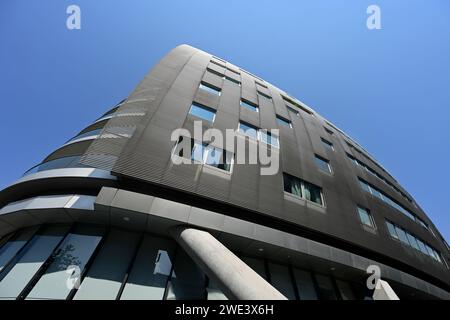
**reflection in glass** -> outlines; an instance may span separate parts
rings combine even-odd
[[[22,291],[29,282],[50,256],[55,248],[68,230],[68,227],[56,226],[52,226],[46,228],[33,237],[31,240],[26,246],[15,263],[0,283],[0,298],[5,299],[15,299]]]
[[[0,281],[2,277],[1,272],[19,251],[27,242],[33,235],[36,232],[37,228],[30,228],[23,230],[13,236],[12,238],[8,239],[8,242],[3,245],[0,249]]]
[[[318,288],[320,295],[321,299],[326,300],[337,300],[336,292],[335,291],[330,277],[322,275],[317,275],[316,273],[316,277]]]
[[[172,240],[146,235],[134,262],[128,279],[120,299],[123,300],[162,300],[164,295],[165,290],[172,268],[173,253],[175,248],[175,244]]]
[[[297,269],[294,268],[294,275],[300,299],[303,300],[316,300],[318,299],[316,291],[314,286],[313,281],[311,274],[309,272]]]
[[[181,248],[177,253],[171,278],[168,287],[167,300],[201,300],[206,297],[205,282],[205,275],[188,255]]]
[[[269,268],[271,280],[271,284],[286,297],[290,300],[295,300],[296,298],[290,275],[288,267],[279,264],[269,263]]]
[[[78,266],[81,274],[83,274],[86,264],[100,241],[104,232],[103,228],[90,227],[86,226],[79,226],[72,232],[68,234],[62,243],[55,252],[52,262],[44,274],[39,280],[29,294],[26,299],[65,299],[72,288],[66,284],[71,277],[71,274],[66,272],[69,266]]]
[[[116,229],[112,229],[108,235],[104,244],[98,254],[95,258],[86,276],[83,280],[80,287],[74,297],[77,300],[115,300],[120,289],[129,265],[135,253],[140,235],[134,232],[129,232]]]

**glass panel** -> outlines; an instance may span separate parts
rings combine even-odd
[[[286,126],[290,128],[291,128],[291,123],[290,121],[283,118],[279,116],[276,117],[278,123],[284,126]]]
[[[199,87],[201,89],[208,92],[213,94],[216,95],[220,95],[221,90],[210,85],[205,83],[201,83]]]
[[[359,180],[361,188],[366,191],[366,192],[371,193],[370,186],[369,188],[368,184],[361,180]]]
[[[68,227],[59,227],[48,227],[36,234],[26,246],[23,251],[17,259],[15,264],[9,271],[0,283],[0,298],[5,299],[15,299],[22,291],[50,256],[57,245],[66,233],[68,231]]]
[[[321,195],[321,188],[318,187],[312,184],[307,182],[303,182],[304,184],[305,198],[310,201],[323,205]]]
[[[205,299],[206,295],[205,284],[205,276],[203,273],[190,257],[179,247],[175,260],[172,274],[168,288],[167,300],[200,300]]]
[[[196,142],[195,141],[192,151],[192,160],[202,163],[203,163],[204,147],[205,147],[202,143]]]
[[[105,243],[96,257],[86,276],[83,280],[79,289],[74,297],[77,300],[94,300],[98,299],[107,300],[115,300],[123,281],[126,272],[136,249],[139,238],[139,234],[113,229],[108,235]]]
[[[120,299],[123,300],[163,300],[165,290],[172,268],[173,255],[175,248],[175,244],[172,240],[158,237],[146,235],[137,255]]]
[[[315,156],[315,162],[316,164],[319,168],[321,170],[328,173],[331,173],[331,169],[328,161],[325,160],[317,156]]]
[[[209,146],[205,148],[207,153],[206,158],[206,164],[213,166],[226,171],[230,171],[231,167],[231,157],[229,153],[228,152],[224,153],[225,152],[221,149],[210,146]]]
[[[279,147],[279,142],[277,137],[276,136],[272,136],[270,133],[265,130],[260,130],[261,138],[262,141],[267,144],[271,145],[275,147]]]
[[[412,235],[408,233],[406,233],[407,235],[408,240],[412,247],[418,250],[420,250],[420,249],[417,243],[416,238]]]
[[[252,111],[258,111],[258,107],[257,106],[243,100],[241,100],[240,104],[241,106],[246,108]]]
[[[290,300],[295,300],[296,298],[293,286],[292,285],[293,281],[292,281],[288,267],[279,264],[269,263],[269,269],[271,280],[271,284],[279,291]]]
[[[398,236],[400,240],[401,241],[406,244],[409,245],[410,245],[406,235],[405,231],[400,228],[397,227],[395,228]]]
[[[247,257],[241,257],[242,262],[243,261],[251,268],[256,272],[263,278],[267,280],[267,276],[264,261],[261,259],[259,259]]]
[[[420,251],[425,254],[428,255],[428,252],[425,245],[420,239],[416,239],[417,242],[419,247]]]
[[[336,292],[335,291],[330,277],[316,274],[316,278],[319,292],[320,298],[324,300],[337,300]]]
[[[394,225],[387,221],[386,220],[386,224],[388,228],[388,230],[391,236],[397,239],[398,239],[398,234],[397,236],[396,230]]]
[[[433,257],[431,258],[436,259],[435,255],[434,257],[434,252],[432,248],[430,248],[426,243],[425,245],[426,247],[430,257]]]
[[[257,140],[257,128],[253,126],[240,122],[239,125],[239,132],[240,132],[253,139]]]
[[[340,280],[336,280],[336,283],[339,290],[341,296],[343,300],[354,300],[356,299],[354,294],[353,291],[348,283]]]
[[[215,111],[209,108],[204,107],[196,104],[192,104],[190,109],[189,113],[197,117],[205,120],[211,122],[213,122],[215,117]]]
[[[311,274],[309,272],[297,269],[294,269],[294,274],[295,280],[299,294],[301,300],[316,300],[318,299],[317,295],[312,278]]]
[[[29,294],[26,299],[66,299],[72,288],[66,284],[71,275],[67,273],[68,266],[78,266],[82,275],[86,265],[102,237],[104,233],[104,229],[95,227],[83,226],[79,226],[72,232],[67,235],[63,242],[54,253],[52,260],[53,260],[43,276],[42,276]]]
[[[232,78],[225,76],[225,79],[230,82],[237,85],[241,85],[242,84],[238,81]]]
[[[286,105],[287,109],[292,112],[298,116],[299,116],[299,111],[294,109],[295,108],[290,107]]]
[[[366,225],[370,227],[374,227],[372,220],[369,213],[366,209],[358,207],[358,211],[361,222]]]
[[[224,293],[221,290],[216,283],[216,282],[211,279],[209,279],[209,284],[207,288],[207,300],[228,300],[228,299]]]
[[[0,272],[1,272],[14,257],[19,251],[28,241],[34,234],[37,230],[37,228],[27,228],[16,233],[13,237],[9,239],[7,243],[3,245],[0,249]],[[0,273],[0,279],[2,278]]]
[[[264,97],[262,98],[269,100],[273,100],[271,99],[273,98],[268,95],[260,91],[257,91],[257,92],[260,97]]]
[[[321,139],[323,144],[326,149],[330,149],[328,150],[334,151],[334,148],[332,143],[322,138]]]
[[[298,179],[289,175],[285,173],[283,174],[284,180],[284,191],[288,192],[297,196],[302,197],[301,188],[301,183],[300,179]]]

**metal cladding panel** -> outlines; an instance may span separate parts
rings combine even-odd
[[[430,274],[450,284],[449,272],[444,266],[423,257],[391,239],[386,230],[384,219],[388,218],[431,244],[448,258],[448,252],[444,244],[415,222],[360,189],[358,175],[393,197],[436,230],[433,224],[419,208],[414,207],[388,186],[357,167],[347,159],[346,152],[360,158],[346,142],[358,145],[316,113],[310,114],[282,98],[285,93],[267,83],[268,89],[264,90],[273,97],[271,101],[257,96],[255,78],[245,72],[241,72],[240,79],[242,86],[225,81],[215,74],[208,74],[207,67],[223,74],[230,64],[218,61],[223,67],[211,62],[211,55],[184,44],[171,51],[144,79],[130,96],[118,108],[117,113],[136,112],[140,116],[130,117],[114,117],[108,121],[101,134],[117,134],[112,128],[123,127],[134,128],[131,137],[101,138],[94,140],[82,158],[82,163],[112,171],[117,174],[186,192],[276,218],[390,257]],[[264,129],[278,128],[276,113],[292,121],[292,128],[280,128],[280,168],[277,174],[272,176],[260,176],[260,165],[235,164],[230,174],[210,170],[201,165],[174,165],[170,159],[175,142],[170,139],[174,129],[185,128],[192,132],[194,116],[188,114],[192,101],[204,104],[216,111],[214,123],[203,127],[203,131],[209,127],[221,129],[236,129],[240,119]],[[318,209],[309,203],[288,199],[283,191],[283,171],[291,174],[323,188],[326,207]],[[356,209],[357,205],[369,208],[373,214],[377,227],[375,234],[368,232],[361,226]],[[330,160],[333,170],[332,175],[320,172],[314,161],[314,153]],[[198,87],[202,79],[222,88],[221,96],[201,91]],[[239,107],[240,97],[259,105],[260,113]],[[361,160],[371,165],[384,176],[389,176],[382,169],[362,156]],[[333,143],[334,152],[324,148],[321,137]],[[101,154],[111,156],[105,161],[98,160]],[[286,104],[298,111],[299,115],[287,109]],[[389,181],[402,190],[398,184],[389,177]],[[334,131],[331,136],[324,128]]]

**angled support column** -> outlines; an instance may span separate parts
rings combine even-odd
[[[378,279],[375,290],[374,289],[373,298],[375,300],[400,300],[394,291],[391,287],[388,282],[384,281],[385,280]]]
[[[208,232],[184,226],[177,226],[170,230],[171,235],[175,238],[178,243],[186,252],[207,275],[211,279],[215,280],[219,287],[229,299],[238,300],[287,300],[284,296],[222,244]]]

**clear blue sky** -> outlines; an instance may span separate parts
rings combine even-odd
[[[446,238],[450,239],[449,201],[450,161],[450,0],[393,0],[236,1],[228,1],[70,0],[42,0],[38,1],[2,0],[0,4],[0,86],[1,108],[0,143],[0,188],[5,187],[103,112],[128,95],[143,77],[161,57],[178,44],[187,43],[224,58],[258,75],[300,99],[340,127],[360,143],[385,166],[414,197],[437,225]],[[75,3],[81,7],[82,29],[70,31],[66,27],[66,7]],[[381,7],[382,30],[367,30],[366,25],[366,9],[372,3]]]

